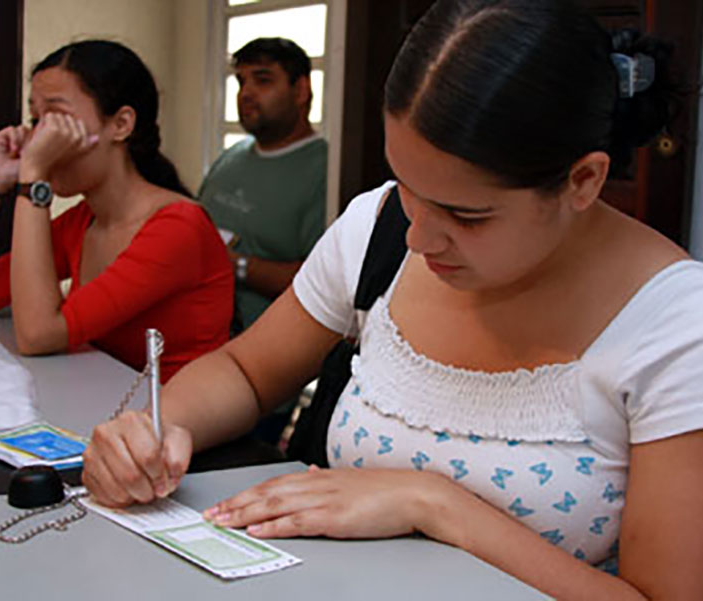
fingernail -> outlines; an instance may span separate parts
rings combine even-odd
[[[219,514],[214,517],[213,522],[218,525],[225,525],[231,518],[231,514],[227,513],[221,513],[223,514]]]
[[[92,143],[96,143],[99,139],[99,135],[97,134],[93,134],[88,137],[88,142],[92,144]]]
[[[214,517],[219,514],[219,507],[215,506],[208,509],[203,512],[203,517],[206,519],[210,519]]]
[[[247,527],[247,532],[251,534],[256,535],[261,533],[263,529],[262,525],[258,524],[254,524]]]
[[[166,483],[162,482],[159,482],[159,483],[155,485],[155,492],[158,498],[163,498],[169,495],[169,491],[167,488]]]

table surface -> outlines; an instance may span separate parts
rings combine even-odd
[[[37,406],[43,418],[51,424],[69,429],[83,436],[90,436],[94,426],[107,420],[121,401],[137,375],[136,371],[106,354],[88,345],[69,353],[32,357],[21,356],[17,354],[11,318],[0,316],[0,341],[32,374],[36,388]],[[264,443],[246,437],[194,456],[191,465],[191,472],[280,461],[283,454]],[[137,410],[144,406],[148,398],[147,382],[143,382],[128,407]],[[0,462],[0,493],[6,493],[11,471],[10,467]],[[78,472],[74,470],[66,473],[68,482],[77,484]]]
[[[0,341],[33,375],[36,387],[38,408],[44,419],[55,425],[66,427],[84,436],[89,436],[94,426],[106,420],[113,412],[136,377],[134,370],[102,352],[87,345],[70,353],[31,357],[18,356],[11,319],[3,316],[0,320]],[[142,385],[130,404],[131,408],[142,408],[147,400],[147,387]]]
[[[172,601],[251,599],[303,599],[307,601],[376,599],[412,601],[447,597],[486,601],[527,601],[549,599],[546,596],[461,550],[418,537],[368,541],[337,541],[321,539],[293,539],[272,541],[274,545],[303,559],[301,565],[273,573],[235,581],[224,581],[191,564],[100,516],[90,513],[87,517],[71,525],[66,532],[47,532],[22,545],[0,544],[0,575],[4,599],[47,599],[152,601],[157,598]],[[198,510],[203,510],[219,500],[273,476],[305,468],[298,462],[186,475],[174,499]],[[0,496],[0,521],[17,513]]]

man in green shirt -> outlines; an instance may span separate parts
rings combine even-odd
[[[298,268],[325,229],[327,142],[312,130],[308,117],[312,95],[310,83],[310,60],[302,49],[292,41],[280,38],[260,38],[250,42],[234,53],[232,62],[239,85],[237,101],[240,122],[250,136],[224,152],[211,167],[200,188],[199,198],[209,211],[218,227],[233,234],[230,253],[236,277],[235,308],[235,332],[248,327],[291,282]]]

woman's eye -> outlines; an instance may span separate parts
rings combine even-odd
[[[472,217],[453,213],[452,215],[455,221],[459,223],[462,227],[471,228],[477,227],[486,224],[490,219],[490,217]]]

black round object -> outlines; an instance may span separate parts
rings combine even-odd
[[[53,467],[42,465],[26,466],[14,471],[11,475],[8,492],[8,503],[14,507],[23,508],[34,508],[58,503],[64,499],[64,488],[59,474]]]

